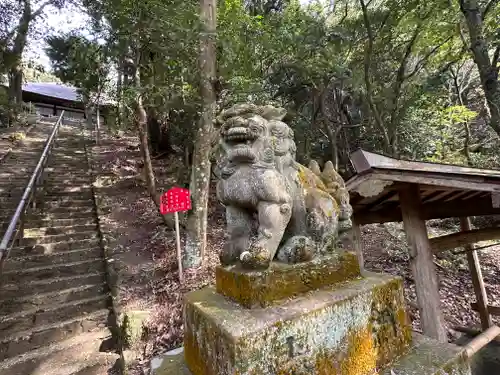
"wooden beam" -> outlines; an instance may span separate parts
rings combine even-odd
[[[439,196],[444,193],[443,192],[442,190],[437,190],[433,191],[424,197],[422,194],[422,203],[424,203],[424,204],[432,200],[434,200],[435,197]]]
[[[442,251],[464,246],[470,244],[489,240],[500,239],[500,228],[496,227],[491,227],[458,232],[433,238],[430,239],[430,243],[434,253],[437,253]]]
[[[487,309],[490,315],[499,316],[500,316],[500,307],[498,306],[489,305],[488,304]],[[477,311],[478,311],[478,304],[474,302],[475,303],[471,303],[471,306],[472,310]]]
[[[432,198],[425,201],[426,204],[432,202],[444,199],[444,198],[448,198],[448,196],[452,196],[456,194],[457,192],[457,190],[448,190],[442,192],[438,195],[437,195]]]
[[[426,220],[444,218],[468,216],[500,215],[500,208],[493,208],[491,200],[488,195],[487,197],[478,197],[467,201],[467,204],[458,204],[455,202],[447,202],[425,203],[422,207],[422,218]],[[361,209],[354,214],[357,220],[360,225],[375,223],[396,222],[402,221],[402,216],[400,210],[391,207],[387,207],[374,212],[365,211]]]
[[[479,191],[473,191],[468,193],[471,193],[465,197],[462,198],[463,201],[468,200],[474,197],[482,195],[485,192]]]
[[[468,327],[462,326],[454,326],[451,328],[455,331],[464,333],[470,336],[477,336],[481,334],[483,332],[482,331]],[[500,344],[500,336],[497,336],[496,338],[492,340]]]
[[[469,190],[465,190],[463,191],[459,191],[454,195],[445,199],[445,202],[447,202],[458,199],[459,198],[467,195],[471,192]]]
[[[371,203],[366,205],[365,209],[368,211],[376,210],[378,207],[382,206],[385,202],[389,200],[399,192],[396,190],[391,190]]]
[[[358,260],[360,268],[363,273],[364,270],[364,259],[362,246],[361,235],[361,231],[360,227],[355,220],[353,220],[352,225],[352,243],[355,251],[358,257]]]
[[[466,345],[464,346],[463,350],[466,358],[469,359],[475,354],[482,348],[495,339],[500,336],[500,327],[496,326],[492,326],[477,336],[471,341]]]
[[[418,185],[409,185],[400,189],[399,194],[405,230],[410,249],[410,264],[415,283],[417,298],[422,326],[422,330],[425,335],[436,339],[441,342],[447,342],[447,334],[444,327],[444,322],[440,306],[440,299],[437,278],[432,254],[425,223],[421,216],[421,201]]]
[[[492,320],[487,307],[488,303],[486,290],[485,289],[479,261],[477,251],[473,251],[472,245],[468,244],[463,247],[467,252],[466,254],[475,294],[482,327],[484,331],[492,326]],[[470,231],[471,229],[470,219],[467,217],[461,217],[460,222],[462,231]]]
[[[459,189],[476,190],[488,192],[495,191],[500,191],[500,183],[496,180],[492,180],[482,176],[464,175],[451,174],[445,175],[440,173],[428,172],[423,172],[415,170],[409,171],[408,170],[402,171],[381,170],[373,169],[375,171],[369,175],[369,179],[378,179],[388,181],[417,184],[421,184],[444,187],[454,189]]]

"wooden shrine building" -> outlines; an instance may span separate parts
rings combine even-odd
[[[410,250],[410,265],[414,278],[423,334],[447,342],[447,337],[440,305],[437,277],[433,260],[433,255],[439,252],[464,246],[466,252],[477,302],[471,306],[479,312],[483,330],[489,329],[492,325],[490,314],[498,313],[498,309],[488,304],[477,253],[472,244],[479,241],[500,239],[500,228],[486,228],[471,230],[469,216],[500,215],[500,171],[480,169],[441,164],[400,160],[358,149],[350,157],[355,174],[346,182],[354,212],[354,244],[361,255],[361,250],[359,225],[374,223],[397,222],[403,221]],[[428,237],[425,221],[430,219],[449,218],[460,218],[461,232],[430,239]]]

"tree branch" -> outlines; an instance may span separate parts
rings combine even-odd
[[[34,19],[41,15],[45,8],[53,3],[53,0],[47,0],[46,2],[42,3],[36,11],[32,13],[31,18],[32,21]]]
[[[494,54],[493,53],[492,64],[493,68],[497,70],[498,71],[500,67],[497,66],[500,61],[500,43],[496,48]]]
[[[499,3],[499,0],[490,0],[483,11],[481,15],[483,20],[485,19],[488,14],[492,9],[493,7]]]
[[[423,57],[417,64],[415,68],[410,74],[405,77],[405,79],[408,79],[412,77],[424,68],[428,61],[430,57],[436,53],[443,45],[453,38],[452,35],[445,40],[443,42],[436,46]]]
[[[363,0],[359,0],[362,9],[364,22],[368,38],[367,45],[365,49],[364,73],[364,77],[366,89],[366,94],[369,106],[374,115],[375,121],[382,133],[387,147],[391,146],[390,145],[389,135],[388,137],[387,131],[383,125],[382,119],[379,112],[377,107],[373,100],[372,87],[370,77],[370,69],[371,61],[373,50],[374,38],[368,14],[367,6]]]
[[[345,3],[344,13],[341,19],[338,24],[339,26],[343,24],[344,20],[347,18],[348,14],[348,2]]]

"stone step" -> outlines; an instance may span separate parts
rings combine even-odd
[[[18,187],[22,186],[26,186],[29,180],[30,176],[26,176],[25,178],[21,178],[17,177],[8,179],[0,179],[0,188],[4,188],[12,186]]]
[[[33,166],[37,166],[36,165],[39,160],[40,155],[34,157],[11,156],[8,156],[6,160],[2,164],[13,166],[18,165]]]
[[[34,213],[27,215],[27,220],[28,222],[40,220],[57,220],[66,219],[89,218],[95,218],[96,216],[95,212],[93,209],[92,211],[82,212],[79,211],[75,212],[68,211],[64,212],[56,212],[38,213]]]
[[[10,271],[15,271],[21,269],[28,269],[33,267],[52,266],[60,264],[94,260],[101,259],[103,258],[103,252],[101,248],[95,247],[96,248],[71,250],[62,253],[30,255],[14,257],[10,256],[5,262],[3,266],[3,272]]]
[[[91,248],[100,246],[99,239],[95,238],[96,239],[89,239],[70,242],[63,242],[47,244],[40,244],[33,246],[16,246],[12,248],[10,252],[10,256],[19,256],[41,254],[45,254],[63,252],[70,250],[75,250],[80,249]]]
[[[70,199],[64,200],[50,200],[52,201],[45,200],[37,200],[36,205],[42,209],[63,208],[79,207],[83,207],[94,206],[94,201],[92,198],[84,199]]]
[[[20,246],[34,246],[40,244],[49,244],[65,242],[69,242],[83,240],[98,238],[98,233],[95,231],[89,231],[85,232],[82,232],[70,234],[54,235],[46,235],[42,237],[34,237],[30,238],[26,236],[20,240]]]
[[[47,175],[44,175],[43,184],[52,184],[52,186],[67,185],[91,184],[93,180],[91,174],[85,174],[76,176],[72,174],[70,175],[64,174],[63,176],[64,171],[61,171],[60,175],[51,174]]]
[[[85,203],[81,205],[71,205],[60,207],[58,205],[44,206],[38,209],[38,208],[32,212],[35,215],[41,214],[42,215],[50,215],[56,213],[68,213],[72,212],[89,213],[94,213],[94,206],[93,201],[89,199],[90,200],[85,200]]]
[[[19,202],[19,200],[17,200],[9,198],[0,198],[0,210],[13,210],[18,206]]]
[[[66,170],[55,168],[46,167],[44,171],[44,180],[52,179],[56,180],[58,179],[62,180],[69,179],[88,178],[91,176],[90,171],[71,171],[69,174]]]
[[[52,152],[51,155],[54,156],[77,156],[84,155],[86,154],[83,148],[78,148],[70,150],[60,149],[56,147]]]
[[[66,340],[33,350],[13,358],[11,358],[0,363],[0,375],[12,375],[17,374],[22,375],[68,375],[83,374],[83,370],[95,368],[98,364],[101,369],[107,367],[106,372],[101,372],[101,375],[107,374],[109,369],[111,369],[118,357],[116,354],[103,352],[99,352],[99,348],[102,342],[109,338],[110,334],[107,328],[95,331],[84,333]]]
[[[58,182],[51,183],[45,182],[42,188],[43,188],[44,191],[67,191],[71,192],[76,191],[87,191],[91,190],[91,185],[88,181],[85,183],[56,183]]]
[[[70,234],[82,232],[95,231],[97,230],[97,223],[93,223],[91,224],[82,225],[66,226],[62,226],[56,227],[56,226],[29,228],[25,228],[24,237],[38,237],[48,235],[55,235]]]
[[[63,170],[67,172],[68,170],[72,170],[79,171],[86,170],[88,167],[87,163],[83,161],[79,162],[74,161],[76,162],[51,162],[46,166],[46,170],[49,171],[52,169],[58,169],[61,171]]]
[[[5,284],[26,283],[38,280],[63,277],[74,275],[82,275],[99,273],[103,273],[105,270],[105,265],[103,259],[96,259],[92,260],[88,260],[47,266],[34,267],[27,269],[20,269],[3,272],[3,279]]]
[[[11,172],[7,171],[4,167],[4,166],[0,161],[0,180],[21,180],[25,179],[27,182],[31,176],[31,172],[33,171],[34,167],[30,170],[29,171],[25,170],[20,170],[19,167],[13,171]]]
[[[1,297],[5,299],[20,298],[33,298],[34,293],[44,293],[59,292],[67,289],[90,285],[101,284],[105,282],[105,274],[103,273],[96,272],[85,274],[68,276],[37,280],[21,284],[15,281],[10,284],[6,284],[2,285],[2,290]]]
[[[85,165],[82,165],[78,167],[70,166],[59,165],[55,166],[48,166],[43,170],[47,173],[53,174],[56,175],[61,174],[61,177],[64,178],[68,177],[74,174],[84,176],[82,175],[86,175],[90,176],[90,173]]]
[[[44,306],[52,304],[61,304],[86,299],[105,294],[107,292],[107,288],[105,284],[101,283],[102,284],[86,285],[45,293],[39,293],[31,295],[6,299],[1,299],[1,303],[2,307],[1,311],[3,315],[7,315],[15,313],[15,312],[29,310],[35,308],[42,309],[43,311]]]
[[[49,162],[48,166],[53,167],[59,166],[60,165],[81,166],[87,166],[88,162],[86,158],[72,158],[68,157],[66,158],[50,158],[48,164]]]
[[[25,186],[21,185],[17,186],[12,185],[9,185],[5,186],[0,186],[0,195],[6,195],[6,193],[24,192]]]
[[[1,170],[0,171],[0,178],[9,177],[17,175],[22,175],[22,176],[26,175],[30,176],[34,170],[36,166],[36,162],[35,164],[31,166],[25,165],[10,165],[2,163],[0,165]]]
[[[13,314],[0,316],[0,329],[7,337],[18,332],[33,329],[38,326],[53,324],[66,319],[75,319],[78,317],[104,309],[108,307],[108,295],[100,295],[68,303],[47,305],[42,309],[35,308],[23,311]]]
[[[43,197],[47,197],[50,201],[51,199],[52,201],[53,197],[68,197],[80,199],[89,199],[93,197],[93,193],[91,189],[89,188],[90,189],[79,191],[63,191],[54,189],[46,190],[43,191]]]
[[[89,229],[95,229],[97,224],[94,215],[89,216],[91,217],[83,218],[57,219],[51,220],[30,220],[25,223],[25,229],[37,229],[46,230],[50,232],[52,228],[59,233],[53,233],[55,234],[62,234],[66,233],[66,228],[70,231],[67,233],[72,233],[74,232],[71,227],[88,226]],[[12,215],[0,216],[0,231],[6,230],[9,224]]]
[[[94,215],[89,218],[79,218],[57,219],[49,219],[45,220],[41,219],[35,220],[36,219],[30,220],[26,223],[25,228],[46,228],[53,227],[57,228],[62,227],[67,227],[85,225],[91,225],[96,224],[96,219]]]

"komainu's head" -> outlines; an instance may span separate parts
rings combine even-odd
[[[226,156],[230,162],[235,163],[260,163],[258,162],[271,163],[274,161],[274,151],[271,138],[271,132],[270,121],[280,121],[286,113],[283,109],[270,106],[258,106],[251,104],[238,104],[224,111],[218,116],[217,121],[220,125],[220,140],[227,154]]]

